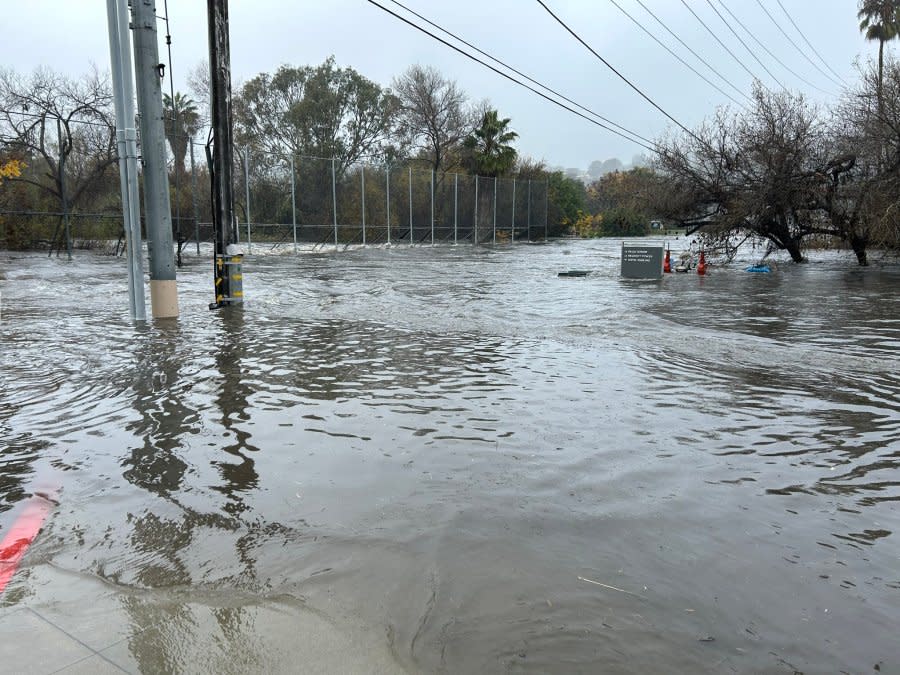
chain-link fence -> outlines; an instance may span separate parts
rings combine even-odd
[[[352,245],[457,243],[461,242],[496,243],[547,237],[547,185],[545,181],[474,176],[457,173],[433,171],[427,162],[417,161],[379,165],[361,163],[344,166],[336,159],[299,156],[288,158],[238,148],[239,171],[235,175],[236,210],[241,241],[252,252],[253,246],[305,245],[346,247]]]
[[[339,159],[277,155],[240,147],[235,149],[234,190],[238,240],[250,254],[255,247],[306,249],[329,246],[470,243],[498,243],[547,238],[547,183],[542,180],[485,177],[433,170],[427,161],[343,164]],[[117,160],[111,138],[103,145],[98,123],[81,129],[73,123],[68,147],[63,136],[22,157],[25,174],[0,185],[0,248],[46,248],[58,252],[101,245],[122,246],[124,235]],[[179,254],[214,238],[211,216],[211,187],[206,148],[190,140],[170,172],[170,196],[173,232]],[[12,146],[0,147],[0,159],[9,154]],[[85,138],[98,147],[83,147]],[[66,157],[60,146],[71,149]]]

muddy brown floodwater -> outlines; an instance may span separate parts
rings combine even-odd
[[[7,527],[18,504],[36,490],[55,489],[59,501],[3,598],[4,608],[101,597],[131,622],[121,630],[135,670],[180,670],[185,649],[203,633],[187,610],[197,601],[229,607],[228,638],[253,644],[255,614],[287,606],[352,637],[361,654],[387,653],[394,665],[412,672],[900,672],[900,267],[881,263],[863,271],[841,256],[825,254],[806,265],[781,264],[773,274],[747,274],[740,265],[646,283],[619,280],[617,242],[568,242],[495,248],[417,247],[248,257],[243,311],[210,312],[210,264],[194,257],[179,274],[182,314],[178,321],[138,324],[128,321],[124,260],[83,252],[71,263],[38,255],[0,254],[0,453],[0,528]],[[593,271],[585,278],[559,278],[569,268]],[[157,627],[151,640],[134,627]]]

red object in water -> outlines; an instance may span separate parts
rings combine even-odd
[[[26,502],[22,512],[0,542],[0,594],[2,594],[7,584],[14,575],[25,553],[42,527],[47,516],[53,507],[53,502],[40,497],[33,497]]]
[[[699,260],[697,267],[697,275],[705,275],[706,271],[705,255],[704,251],[700,251],[700,255]]]
[[[663,269],[664,273],[671,273],[670,250],[666,248],[665,256],[664,265]]]

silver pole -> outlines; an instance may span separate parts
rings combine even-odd
[[[496,227],[497,205],[497,193],[498,179],[495,175],[494,180],[494,185],[493,208],[493,224],[492,243],[496,245]]]
[[[545,181],[545,197],[544,220],[545,240],[549,239],[548,238],[548,191],[547,184]]]
[[[365,246],[366,242],[365,198],[365,166],[363,166],[361,170],[361,200],[362,222],[362,245]]]
[[[193,139],[189,139],[191,176],[192,190],[192,203],[195,225],[195,231],[196,251],[198,255],[200,254],[199,227],[199,209],[197,197],[197,186],[195,165],[194,144]]]
[[[386,216],[387,238],[387,244],[391,245],[391,228],[390,205],[390,165],[386,163]]]
[[[334,239],[336,251],[339,247],[338,242],[338,230],[336,194],[336,179],[335,158],[332,158],[331,162],[332,174],[332,186],[333,208]]]
[[[431,171],[431,245],[434,246],[434,168]]]
[[[132,0],[131,4],[135,74],[141,137],[141,154],[143,159],[144,197],[150,259],[150,290],[152,315],[156,318],[171,318],[179,315],[173,244],[172,220],[166,161],[166,152],[159,59],[157,27],[157,14],[155,0]]]
[[[454,244],[457,244],[458,234],[458,173],[455,173],[454,188]]]
[[[476,173],[475,180],[475,205],[473,221],[473,245],[476,245],[478,242],[478,213],[479,209],[478,198],[478,176]]]
[[[410,164],[408,167],[409,198],[409,225],[410,239],[409,243],[411,247],[414,243],[413,224],[413,197],[412,174],[412,168]]]
[[[137,152],[134,105],[134,89],[132,65],[128,44],[129,40],[127,0],[107,0],[107,10],[116,124],[117,142],[124,223],[127,251],[129,306],[132,319],[141,321],[146,320],[146,314],[142,259],[142,249],[140,223],[140,207],[137,174]]]
[[[512,224],[511,239],[512,243],[515,243],[515,217],[516,195],[516,182],[514,177],[513,181],[512,204]]]
[[[290,159],[291,179],[292,218],[293,242],[293,248],[295,255],[297,252],[297,233],[296,210],[296,196],[295,173],[295,165],[294,156],[292,152]]]
[[[527,206],[527,235],[529,242],[531,239],[530,229],[531,227],[531,216],[530,218],[531,210],[531,178],[528,181]]]
[[[251,226],[250,196],[249,177],[249,148],[247,148],[244,155],[245,175],[246,214],[247,226],[247,252],[248,254],[252,253]]]

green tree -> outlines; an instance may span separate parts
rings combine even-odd
[[[263,72],[246,83],[236,97],[234,107],[236,141],[276,155],[309,155],[326,158],[335,158],[340,174],[362,157],[389,153],[399,105],[397,97],[351,68],[338,68],[331,57],[319,66],[282,66],[272,75]]]
[[[165,128],[165,133],[173,154],[176,171],[184,168],[189,141],[199,130],[201,118],[195,101],[179,92],[175,92],[174,99],[169,94],[163,94],[163,104],[166,121]]]
[[[490,177],[498,177],[510,172],[516,164],[517,153],[511,144],[518,137],[517,133],[509,129],[510,118],[499,119],[497,110],[489,110],[484,113],[481,123],[466,140],[465,145],[472,153],[471,161],[475,172],[479,175]]]
[[[578,180],[570,178],[560,171],[555,171],[547,175],[548,222],[553,229],[554,233],[558,234],[568,229],[579,220],[586,205],[585,186]]]

